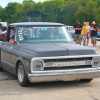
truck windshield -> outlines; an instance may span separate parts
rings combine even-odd
[[[34,42],[46,42],[49,41],[47,42],[52,41],[67,41],[67,42],[71,41],[71,37],[70,36],[67,32],[66,28],[63,26],[59,27],[18,27],[18,30],[19,42],[23,43]]]

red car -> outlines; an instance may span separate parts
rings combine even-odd
[[[97,38],[100,38],[100,29],[98,29],[97,36]]]

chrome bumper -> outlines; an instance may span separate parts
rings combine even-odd
[[[87,79],[96,78],[100,77],[100,68],[90,68],[86,69],[81,69],[67,70],[53,71],[44,71],[36,72],[35,70],[34,74],[28,74],[29,81],[34,83],[35,82],[42,82],[57,81],[69,81],[83,79]]]

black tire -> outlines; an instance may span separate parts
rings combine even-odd
[[[82,79],[79,81],[84,82],[89,82],[93,80],[94,79]]]
[[[17,71],[17,76],[19,84],[23,87],[29,86],[30,84],[29,80],[27,79],[27,75],[26,75],[24,67],[22,63],[21,62],[18,64]],[[22,70],[22,71],[21,72],[21,70]],[[21,73],[21,74],[20,75],[20,73]],[[24,75],[21,75],[22,74]]]

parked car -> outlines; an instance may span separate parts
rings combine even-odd
[[[64,24],[57,23],[43,22],[26,22],[24,23],[14,23],[9,25],[5,41],[1,41],[0,44],[0,70],[4,69],[5,70],[14,74],[18,77],[18,81],[21,86],[28,86],[30,82],[34,83],[36,82],[40,82],[59,81],[64,81],[79,80],[85,82],[90,82],[93,78],[97,78],[100,77],[100,55],[96,53],[96,51],[88,47],[83,46],[75,44],[74,43],[72,39],[66,30],[66,28]],[[24,29],[26,29],[26,27],[29,31],[31,36],[25,35]],[[40,30],[36,33],[39,35],[35,35],[33,30],[35,30],[35,29],[39,29]],[[12,33],[12,29],[13,31],[13,36]]]
[[[97,36],[97,38],[100,38],[100,29],[98,29]]]
[[[69,33],[69,35],[70,33],[72,37],[74,40],[75,34],[75,30],[73,30],[73,26],[65,26],[67,30]]]

